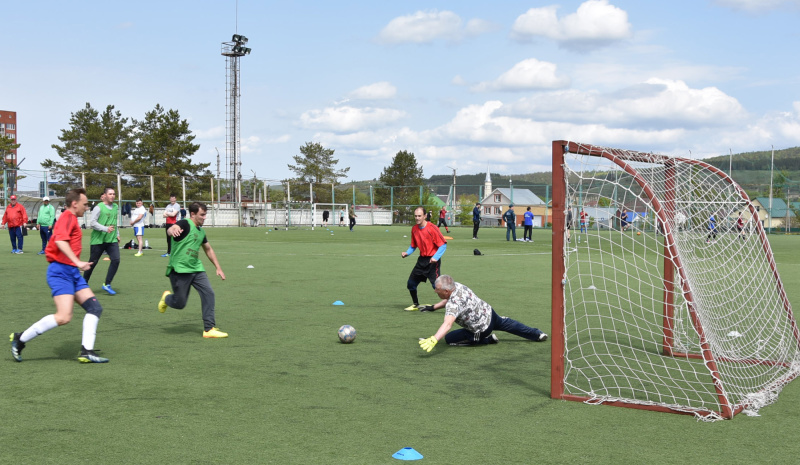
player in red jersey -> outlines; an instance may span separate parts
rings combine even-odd
[[[85,189],[73,189],[66,194],[65,201],[67,208],[56,223],[50,240],[45,250],[45,254],[49,264],[47,271],[47,279],[56,308],[56,313],[46,316],[21,333],[12,333],[10,337],[12,356],[18,362],[22,361],[21,352],[29,341],[45,332],[70,322],[73,315],[73,308],[75,301],[87,311],[83,322],[82,345],[78,360],[84,363],[106,363],[108,359],[97,356],[94,350],[97,326],[103,309],[80,273],[90,268],[93,263],[80,261],[82,232],[78,222],[78,217],[83,217],[89,206]]]
[[[445,251],[447,244],[439,229],[426,221],[426,213],[423,207],[417,207],[414,212],[416,225],[412,227],[411,244],[408,250],[400,254],[402,258],[409,256],[419,247],[420,255],[408,279],[407,286],[414,304],[404,309],[408,311],[432,311],[432,305],[420,306],[417,294],[418,283],[429,281],[435,290],[435,280],[440,276],[441,258]]]
[[[446,217],[447,211],[444,205],[442,207],[439,213],[439,218],[437,228],[443,226],[445,227],[447,233],[450,233],[449,229],[446,222]]]

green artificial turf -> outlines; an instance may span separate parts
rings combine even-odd
[[[109,364],[78,364],[83,310],[77,307],[72,323],[49,332],[27,344],[22,363],[13,362],[7,346],[0,360],[0,414],[0,462],[21,464],[122,463],[175,463],[378,464],[401,463],[390,456],[406,446],[423,454],[422,464],[641,463],[793,463],[800,451],[795,434],[800,414],[800,381],[789,385],[775,404],[763,409],[759,418],[739,415],[730,421],[703,424],[694,417],[550,400],[550,344],[530,342],[499,332],[500,344],[476,348],[438,346],[429,354],[419,349],[417,338],[431,336],[441,323],[444,313],[403,312],[410,300],[405,283],[417,256],[400,259],[409,242],[409,227],[357,227],[353,233],[339,227],[269,231],[262,228],[208,228],[207,233],[228,278],[223,283],[204,259],[217,299],[217,326],[230,333],[229,339],[203,340],[199,298],[193,290],[186,308],[160,314],[155,308],[162,292],[170,286],[165,271],[163,229],[147,229],[146,237],[154,248],[138,259],[127,249],[113,284],[119,295],[109,296],[99,289],[108,265],[100,262],[90,282],[104,308],[96,343]],[[535,243],[506,242],[504,229],[482,228],[479,240],[471,240],[471,228],[453,228],[441,269],[491,303],[498,313],[550,332],[550,230],[534,231]],[[29,235],[25,255],[5,254],[0,263],[3,278],[2,336],[21,331],[54,309],[45,279],[46,259],[35,254],[37,238]],[[800,236],[770,237],[784,284],[797,313],[800,303]],[[340,344],[336,330],[347,323],[359,331],[354,344]],[[419,289],[422,304],[438,300],[427,283]],[[122,239],[130,240],[133,232],[126,228]],[[88,236],[82,258],[88,259]],[[486,255],[473,256],[474,247]]]

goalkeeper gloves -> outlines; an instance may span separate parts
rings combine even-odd
[[[431,336],[430,338],[420,340],[419,343],[422,349],[428,352],[430,352],[435,346],[438,342],[438,341],[435,336]]]
[[[433,306],[431,305],[427,305],[423,306],[420,306],[419,309],[420,312],[432,312],[435,310]]]

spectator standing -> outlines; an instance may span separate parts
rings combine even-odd
[[[16,194],[9,197],[10,202],[7,206],[1,221],[0,225],[7,225],[9,232],[13,254],[23,254],[23,229],[28,221],[27,211],[22,204],[18,203]]]
[[[507,211],[503,214],[503,218],[506,223],[507,228],[507,232],[506,236],[508,242],[513,235],[513,240],[516,241],[516,216],[514,210],[513,211],[514,204],[510,204]]]
[[[38,255],[44,255],[47,244],[52,234],[52,229],[55,222],[55,209],[50,203],[50,198],[46,196],[42,198],[44,204],[40,207],[37,218],[37,228],[39,231],[42,242],[42,248]]]
[[[169,229],[173,225],[177,223],[180,212],[180,206],[177,202],[175,194],[171,194],[169,198],[170,202],[165,208],[163,215],[166,220],[166,228]],[[167,252],[161,256],[164,257],[170,257],[171,249],[172,238],[168,232],[166,233],[167,243]]]
[[[138,198],[136,201],[136,207],[131,214],[131,225],[134,230],[134,234],[138,242],[138,252],[133,256],[139,257],[143,255],[142,250],[144,246],[144,242],[143,238],[145,226],[145,219],[147,216],[147,210],[144,208],[142,199]]]
[[[566,220],[567,239],[569,243],[571,240],[571,231],[572,227],[573,219],[572,207],[570,206],[567,212],[566,219]]]
[[[528,206],[524,215],[523,221],[524,229],[524,241],[528,242],[532,242],[532,231],[534,215],[531,211],[531,207]]]
[[[588,215],[582,207],[579,214],[580,228],[580,232],[583,233],[587,232],[587,221]]]
[[[480,227],[481,217],[481,213],[480,209],[481,205],[478,201],[473,209],[473,239],[478,239],[477,235]]]

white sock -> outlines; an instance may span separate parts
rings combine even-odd
[[[57,327],[58,325],[55,319],[55,315],[51,314],[44,317],[24,331],[20,337],[20,341],[25,343],[46,332]]]
[[[96,332],[99,320],[99,318],[95,315],[87,313],[84,318],[83,322],[82,345],[85,349],[89,350],[93,350],[95,342],[96,336]]]

